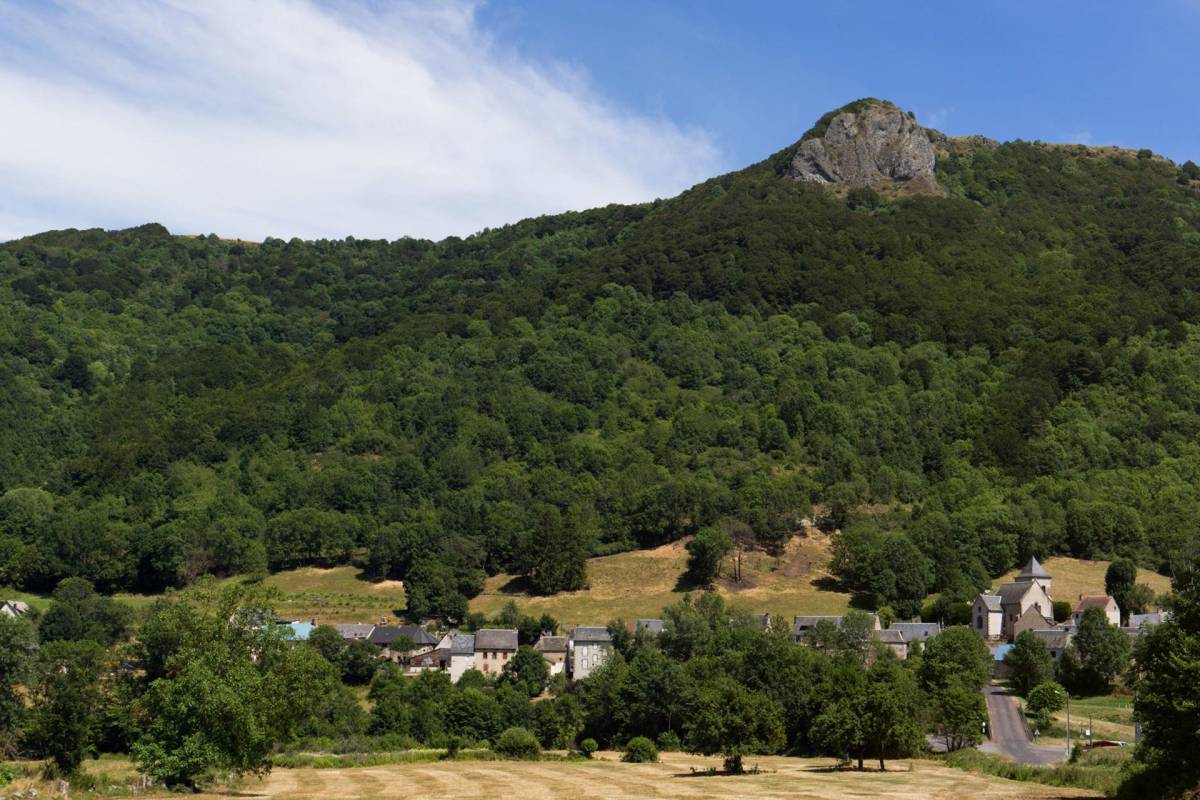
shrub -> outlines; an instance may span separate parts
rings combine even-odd
[[[649,738],[642,736],[637,736],[628,741],[621,760],[630,763],[653,763],[659,760],[658,750]]]
[[[539,760],[541,753],[541,747],[535,736],[525,728],[517,727],[510,727],[501,733],[493,747],[494,752],[506,758],[524,760]]]
[[[1064,708],[1066,694],[1064,688],[1057,683],[1051,681],[1039,684],[1030,691],[1027,702],[1027,708],[1035,717],[1040,728],[1048,726],[1054,713]]]
[[[462,737],[456,735],[452,735],[447,738],[445,757],[448,759],[452,759],[456,758],[462,746]]]
[[[599,749],[599,746],[595,739],[589,737],[582,740],[579,744],[579,750],[582,755],[587,758],[591,758],[595,752]]]
[[[1052,602],[1052,612],[1055,623],[1061,623],[1071,618],[1073,609],[1071,603],[1067,601],[1058,600]]]
[[[0,765],[0,787],[6,786],[15,780],[15,776],[11,769],[6,766]]]
[[[657,744],[659,751],[678,751],[682,750],[682,743],[680,737],[673,731],[668,730],[661,733],[657,739]]]

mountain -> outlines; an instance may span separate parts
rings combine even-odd
[[[157,224],[119,232],[59,230],[0,245],[0,584],[39,590],[77,573],[105,589],[177,587],[205,573],[255,572],[359,559],[371,573],[405,580],[412,613],[460,614],[487,574],[519,573],[536,592],[585,586],[587,556],[661,544],[716,525],[759,548],[780,548],[814,507],[836,528],[833,571],[867,601],[910,612],[930,590],[962,598],[1029,556],[1130,557],[1166,572],[1199,530],[1200,310],[1200,170],[1141,151],[943,137],[884,101],[864,100],[830,113],[798,141],[744,170],[713,178],[671,199],[537,218],[459,240],[245,242],[173,235]]]

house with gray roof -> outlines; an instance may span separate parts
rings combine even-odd
[[[906,659],[908,654],[908,645],[903,634],[899,631],[890,628],[874,631],[874,636],[875,640],[885,647],[890,650],[901,660]]]
[[[434,652],[439,653],[438,660],[442,669],[448,670],[451,682],[457,682],[467,670],[475,668],[475,635],[452,631],[443,636],[439,642]]]
[[[341,638],[347,642],[357,640],[368,640],[375,627],[373,624],[357,623],[339,623],[332,626],[338,631]]]
[[[565,672],[569,646],[569,637],[543,634],[535,644],[534,649],[540,653],[547,664],[551,677]]]
[[[1056,659],[1060,658],[1074,636],[1074,628],[1064,626],[1050,629],[1033,630],[1032,633],[1044,643],[1052,656]]]
[[[514,629],[480,629],[475,632],[475,668],[487,674],[494,675],[503,671],[504,667],[515,653],[518,647],[518,632]]]
[[[893,622],[888,629],[898,631],[903,635],[905,640],[910,646],[915,642],[924,643],[941,633],[942,627],[941,623],[909,622]]]
[[[828,615],[796,615],[793,620],[791,631],[791,639],[796,642],[802,641],[807,631],[821,622],[828,622],[840,628],[844,620],[844,616]],[[883,628],[877,614],[871,614],[872,630],[878,631]]]
[[[610,656],[612,648],[612,637],[606,628],[593,626],[580,626],[573,629],[570,634],[570,670],[572,679],[581,680],[589,676],[592,672],[605,664]]]
[[[662,619],[652,618],[646,619],[637,619],[635,626],[635,633],[647,632],[647,634],[656,636],[662,633],[665,628],[665,624]]]
[[[1000,595],[981,593],[976,598],[971,610],[971,623],[974,630],[986,641],[995,641],[1001,638],[1003,631],[1003,611]]]
[[[380,625],[374,627],[367,640],[382,649],[382,655],[390,660],[398,661],[411,655],[431,651],[439,640],[422,627],[413,625],[397,626],[388,626]],[[403,646],[397,646],[397,642],[403,642]]]
[[[1052,595],[1052,578],[1045,570],[1036,557],[1031,557],[1029,561],[1026,565],[1013,579],[1013,583],[1038,583],[1048,596]]]

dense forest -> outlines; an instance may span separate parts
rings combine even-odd
[[[60,230],[0,245],[0,584],[47,592],[65,577],[84,577],[102,591],[180,587],[205,574],[249,573],[360,559],[372,574],[405,579],[411,615],[461,618],[487,573],[523,574],[533,592],[584,587],[587,556],[664,543],[708,529],[732,530],[766,550],[780,547],[814,509],[836,529],[836,576],[870,603],[908,613],[927,591],[962,600],[1028,556],[1126,557],[1169,575],[1196,540],[1200,512],[1200,169],[1149,154],[1023,142],[956,144],[937,163],[946,197],[889,198],[865,189],[842,195],[786,179],[787,151],[666,200],[533,219],[459,240],[245,242],[171,235],[158,224],[118,232]]]

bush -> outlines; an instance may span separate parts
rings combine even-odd
[[[1049,725],[1053,714],[1064,707],[1066,695],[1064,688],[1056,682],[1044,682],[1033,688],[1029,693],[1027,703],[1027,708],[1037,721],[1039,728],[1043,728]]]
[[[589,737],[582,740],[579,744],[579,750],[582,755],[587,758],[591,758],[595,752],[599,749],[599,745],[595,739]]]
[[[1066,621],[1071,618],[1073,609],[1071,603],[1067,601],[1058,600],[1052,602],[1052,608],[1053,618],[1056,623],[1061,623]]]
[[[15,780],[15,776],[11,769],[6,766],[0,765],[0,787],[6,786]]]
[[[659,751],[664,751],[669,752],[682,750],[682,743],[680,737],[673,731],[668,730],[661,733],[657,739],[657,744]]]
[[[658,750],[649,738],[642,736],[631,738],[626,745],[625,751],[621,758],[622,762],[635,763],[653,763],[659,760]]]
[[[541,753],[541,747],[535,736],[529,730],[519,727],[510,727],[501,733],[493,747],[493,751],[506,758],[524,760],[539,760]]]

